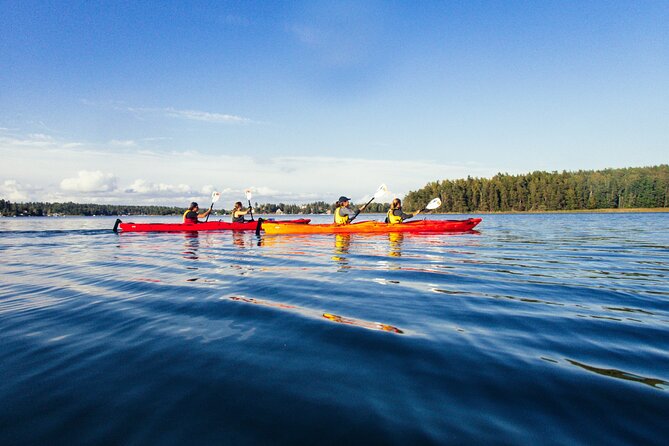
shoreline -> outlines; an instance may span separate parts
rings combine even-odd
[[[426,214],[421,215],[512,215],[535,214],[601,214],[610,213],[614,214],[633,213],[669,213],[669,207],[665,208],[648,208],[610,209],[592,209],[570,210],[542,210],[514,211],[476,211],[459,213],[453,212]],[[180,216],[177,214],[170,215],[152,214],[138,214],[118,216],[110,215],[89,215],[89,216],[77,214],[60,214],[62,215],[42,216],[30,216],[26,215],[18,216],[0,216],[0,218],[53,218],[76,217],[112,217],[121,218],[144,217],[169,217]],[[278,215],[282,216],[297,215],[330,215],[328,214],[258,214],[261,215],[269,215],[273,216]],[[382,213],[362,213],[359,215],[385,215]],[[218,217],[230,216],[229,214],[211,214]]]

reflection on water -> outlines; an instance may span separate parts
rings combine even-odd
[[[404,332],[396,327],[386,324],[355,319],[342,317],[342,316],[329,313],[323,313],[322,316],[326,319],[331,321],[343,324],[356,326],[371,329],[403,334]]]
[[[344,317],[342,316],[330,313],[322,313],[321,311],[290,305],[259,299],[240,296],[230,296],[229,299],[235,301],[248,303],[280,309],[293,311],[302,315],[312,317],[322,317],[330,321],[363,328],[403,334],[404,332],[398,328],[388,324]]]
[[[333,261],[338,262],[344,269],[348,264],[346,256],[349,252],[351,243],[351,234],[334,234],[334,255],[331,257]]]
[[[655,388],[662,389],[669,389],[669,382],[661,379],[649,378],[614,369],[605,369],[587,365],[573,360],[567,359],[568,362],[585,370],[605,376],[642,383]]]
[[[197,260],[198,258],[197,252],[200,246],[199,233],[200,232],[195,231],[191,232],[183,232],[184,241],[184,245],[183,258],[191,260]]]
[[[396,257],[401,257],[402,244],[404,239],[404,233],[388,233],[389,249],[389,256]]]
[[[235,245],[239,247],[245,247],[246,243],[246,239],[247,235],[243,232],[239,231],[233,231],[232,234],[232,240],[234,244]]]
[[[571,444],[664,444],[669,434],[666,419],[669,373],[669,215],[489,215],[475,234],[328,234],[272,236],[250,232],[157,233],[111,233],[114,219],[0,219],[0,444],[152,443],[245,444],[300,444],[313,437],[330,444],[357,443],[434,444],[542,443]]]

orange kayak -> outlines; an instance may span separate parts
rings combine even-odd
[[[429,232],[465,232],[471,230],[479,224],[482,220],[481,218],[471,218],[464,220],[420,220],[397,224],[391,224],[375,221],[366,221],[345,225],[323,224],[306,224],[298,225],[267,221],[262,223],[262,228],[266,234],[299,234],[322,233],[375,233],[408,232],[420,233]]]

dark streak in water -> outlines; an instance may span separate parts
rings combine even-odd
[[[600,368],[584,364],[570,359],[565,359],[570,363],[583,369],[597,374],[609,377],[631,381],[638,382],[660,390],[666,390],[669,382],[661,379],[651,378],[641,376],[615,369],[610,369]]]

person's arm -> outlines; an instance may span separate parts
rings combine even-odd
[[[401,216],[402,220],[406,220],[414,217],[420,213],[420,211],[418,211],[412,214],[408,213],[404,213],[404,212],[398,209],[397,209],[393,211],[393,215],[397,216]]]
[[[349,217],[349,221],[353,221],[358,215],[361,211],[361,209],[356,209],[355,211],[349,208],[343,208],[339,211],[341,215],[348,215]]]
[[[203,213],[199,214],[198,213],[198,218],[205,218],[210,214],[212,210],[211,207]]]

